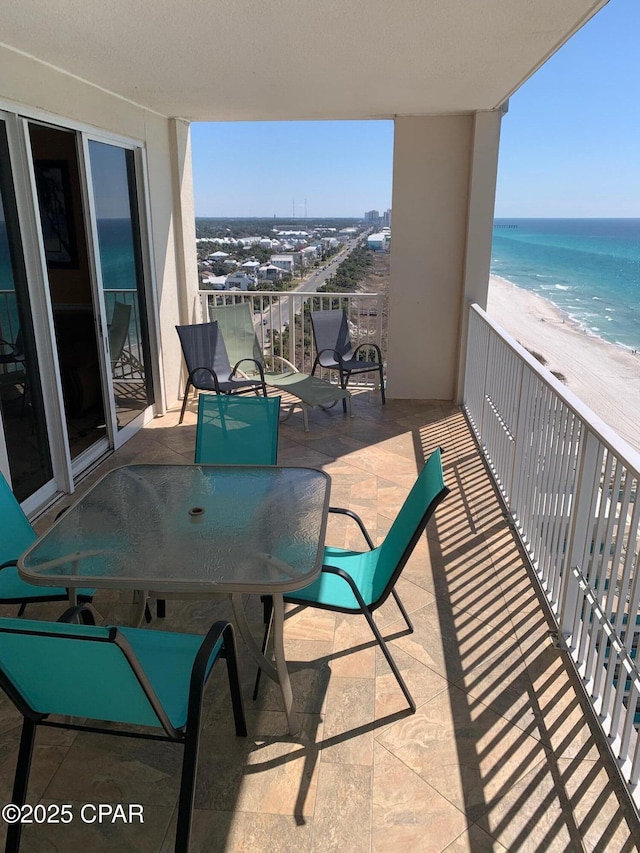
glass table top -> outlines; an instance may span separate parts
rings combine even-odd
[[[326,473],[309,468],[176,465],[131,465],[109,471],[19,559],[19,573],[32,584],[43,585],[146,589],[169,592],[285,592],[307,585],[320,570],[328,510],[330,479]]]

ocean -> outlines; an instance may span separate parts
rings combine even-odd
[[[549,300],[587,332],[610,342],[632,350],[640,349],[640,219],[496,219],[494,223],[491,272]]]

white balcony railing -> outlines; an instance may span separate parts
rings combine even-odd
[[[382,294],[354,293],[328,293],[253,291],[216,291],[200,290],[201,322],[207,322],[211,319],[210,308],[245,302],[250,304],[259,341],[265,355],[281,355],[293,363],[300,372],[311,372],[315,355],[309,311],[344,308],[347,314],[351,339],[354,346],[369,343],[377,344],[381,349],[384,361],[386,358],[386,336],[383,325],[385,298]],[[361,377],[357,375],[351,385],[374,383],[375,376],[364,374],[361,382],[355,382]]]
[[[561,645],[569,652],[625,781],[638,804],[640,800],[640,713],[640,680],[636,659],[640,622],[639,524],[640,503],[637,499],[640,476],[640,456],[475,305],[470,308],[464,395],[464,408],[523,545],[528,554],[558,625]]]

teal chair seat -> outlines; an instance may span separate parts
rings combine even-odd
[[[275,465],[277,457],[280,397],[244,397],[240,396],[201,394],[198,401],[198,414],[196,434],[195,463],[200,464],[265,465]]]
[[[381,591],[376,589],[376,579],[379,575],[376,570],[380,554],[378,549],[361,553],[327,546],[324,550],[323,562],[324,566],[331,566],[347,572],[356,585],[365,604],[369,607],[373,606]],[[288,593],[286,597],[288,601],[309,602],[343,612],[360,612],[361,607],[351,588],[340,575],[322,571],[316,580],[302,590]]]
[[[23,613],[28,603],[58,601],[69,600],[69,590],[59,587],[39,587],[28,583],[21,579],[17,571],[16,564],[18,559],[36,540],[37,536],[4,478],[0,473],[0,510],[2,529],[0,536],[0,604],[20,604],[19,616]],[[91,589],[79,589],[77,592],[78,600],[86,603],[92,600],[95,590]]]
[[[195,788],[201,713],[206,684],[215,662],[224,656],[226,662],[236,734],[247,735],[238,677],[233,627],[227,622],[217,622],[205,636],[127,628],[105,627],[84,624],[50,623],[21,619],[0,619],[0,685],[23,715],[23,725],[11,801],[21,806],[26,801],[30,768],[37,726],[44,726],[174,742],[184,746],[175,850],[184,853],[188,851]],[[20,823],[8,827],[6,851],[18,852],[20,841]],[[152,732],[118,728],[104,728],[104,722],[151,728]],[[68,614],[81,613],[87,609],[75,607]],[[74,718],[73,722],[56,720],[52,717]]]

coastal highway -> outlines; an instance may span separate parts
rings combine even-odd
[[[309,293],[316,292],[336,270],[340,263],[346,259],[359,243],[358,241],[351,241],[322,268],[315,270],[299,285],[288,293],[298,293],[302,292]],[[271,308],[265,308],[261,318],[265,333],[273,328],[279,332],[288,323],[289,313],[289,299],[286,294],[279,298],[278,303]],[[260,318],[255,324],[260,326]]]

